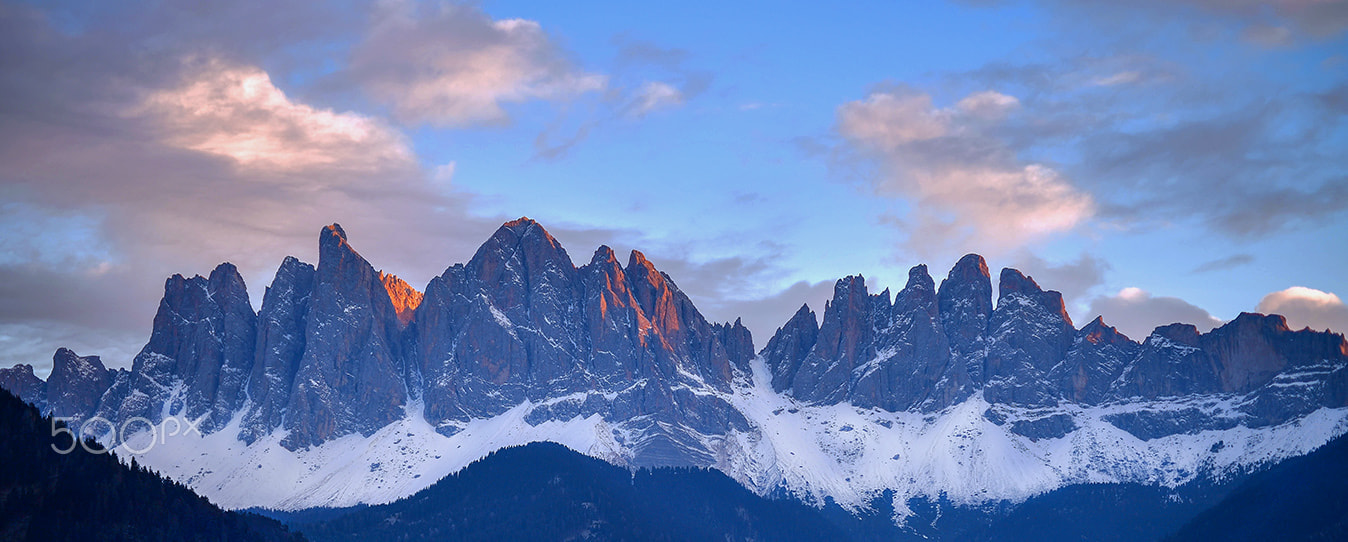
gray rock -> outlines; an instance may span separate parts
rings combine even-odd
[[[245,284],[234,266],[225,262],[212,271],[209,278],[174,275],[165,282],[165,293],[155,318],[150,339],[133,361],[133,366],[124,386],[110,395],[115,401],[102,401],[98,414],[118,424],[133,417],[143,417],[154,423],[159,422],[166,407],[169,413],[195,419],[206,417],[199,425],[202,432],[211,432],[227,424],[246,398],[246,383],[253,364],[256,338],[256,317],[249,302]]]
[[[750,370],[750,361],[755,357],[752,336],[749,330],[743,326],[741,319],[737,318],[734,323],[713,324],[713,330],[726,351],[727,356],[731,362],[738,370],[747,374]]]
[[[249,443],[281,426],[283,418],[306,345],[305,332],[315,272],[314,267],[293,257],[288,257],[283,260],[271,284],[266,290],[258,317],[256,357],[247,389],[252,407],[244,416],[240,439]]]
[[[290,449],[306,447],[351,433],[368,435],[403,416],[407,395],[404,379],[405,369],[398,315],[376,270],[351,247],[340,225],[333,224],[320,231],[320,257],[315,273],[305,330],[305,347],[286,408],[283,427],[290,431],[282,444]]]
[[[779,328],[760,353],[772,374],[771,384],[774,391],[783,392],[790,388],[801,365],[813,348],[817,340],[819,329],[815,313],[809,309],[808,305],[802,305],[798,310],[783,326]]]
[[[983,371],[985,378],[985,398],[990,402],[1002,402],[1026,406],[1056,405],[1059,394],[1046,378],[1051,369],[1065,358],[1075,339],[1075,329],[1067,313],[1060,292],[1043,290],[1030,278],[1009,267],[1001,272],[997,306],[988,322],[988,352]]]
[[[3,388],[26,402],[35,406],[41,411],[46,412],[48,408],[46,396],[46,383],[35,375],[33,366],[28,364],[18,364],[10,368],[0,369],[0,388]]]
[[[1111,387],[1111,395],[1116,398],[1140,398],[1149,399],[1215,393],[1221,390],[1218,374],[1219,369],[1201,346],[1200,335],[1195,326],[1188,324],[1173,324],[1156,328],[1143,344],[1138,356],[1129,363],[1119,378]]]
[[[833,299],[826,305],[823,319],[814,348],[803,361],[790,387],[790,393],[800,400],[815,404],[834,404],[847,400],[850,394],[854,369],[873,360],[876,354],[873,339],[875,331],[871,298],[867,293],[863,276],[848,276],[836,282]]]
[[[942,327],[950,346],[953,363],[952,371],[959,371],[962,366],[965,375],[951,374],[952,379],[969,381],[972,385],[981,387],[984,381],[983,368],[987,353],[986,333],[993,309],[990,276],[985,260],[977,254],[968,254],[960,259],[941,283],[937,295]]]
[[[1074,431],[1077,427],[1073,418],[1070,414],[1060,413],[1033,419],[1021,420],[1012,423],[1010,431],[1026,437],[1033,441],[1048,439],[1060,438]]]
[[[1194,434],[1207,430],[1226,430],[1240,425],[1242,420],[1236,417],[1218,415],[1195,408],[1188,408],[1177,410],[1144,410],[1108,415],[1102,419],[1144,441],[1179,434]]]
[[[46,393],[51,416],[84,419],[90,416],[97,408],[104,391],[110,387],[112,377],[98,356],[79,356],[74,352],[65,348],[59,348],[53,358],[53,369],[46,382]]]
[[[877,352],[875,361],[858,369],[850,397],[851,403],[864,407],[876,407],[892,411],[915,409],[933,410],[943,408],[955,403],[969,383],[961,377],[967,374],[961,367],[952,367],[951,349],[941,324],[935,286],[924,264],[910,269],[908,282],[895,298],[887,324],[878,330],[874,347]]]
[[[1123,371],[1126,365],[1137,356],[1142,346],[1106,324],[1100,316],[1077,332],[1072,348],[1068,351],[1063,362],[1052,368],[1048,375],[1049,383],[1057,389],[1065,399],[1076,403],[1092,405],[1101,403],[1107,399],[1111,385]]]

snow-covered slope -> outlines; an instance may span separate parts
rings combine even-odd
[[[811,407],[772,390],[766,364],[755,358],[752,379],[740,379],[724,398],[750,420],[751,430],[723,436],[703,436],[703,445],[717,451],[716,467],[762,495],[781,488],[811,503],[830,497],[844,507],[860,511],[887,489],[895,491],[895,507],[902,520],[909,497],[944,497],[953,503],[973,505],[1002,500],[1016,502],[1066,485],[1099,482],[1132,482],[1172,487],[1203,477],[1218,479],[1245,469],[1307,453],[1348,431],[1348,409],[1321,409],[1295,422],[1257,429],[1240,426],[1143,440],[1105,420],[1126,412],[1204,409],[1215,412],[1233,409],[1238,397],[1028,410],[989,404],[979,395],[937,413],[891,412],[842,404]],[[541,405],[525,402],[496,417],[473,420],[451,436],[442,435],[422,417],[419,403],[408,405],[406,417],[367,437],[351,435],[293,452],[280,445],[286,434],[277,432],[248,445],[236,439],[239,417],[221,431],[204,435],[162,437],[151,445],[149,431],[132,437],[117,450],[124,458],[149,447],[135,458],[228,508],[262,507],[286,510],[385,503],[407,496],[497,449],[537,441],[551,441],[618,464],[629,464],[640,439],[631,423],[609,424],[598,414],[530,425],[527,414]],[[1077,428],[1060,437],[1035,440],[1011,431],[1014,422],[1068,415]]]

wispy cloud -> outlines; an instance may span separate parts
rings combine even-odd
[[[1254,256],[1247,254],[1237,254],[1228,257],[1204,262],[1193,269],[1191,273],[1206,273],[1230,269],[1249,264],[1255,260]]]
[[[607,77],[580,70],[536,22],[522,19],[494,20],[475,6],[442,4],[431,8],[408,2],[393,2],[382,4],[367,37],[353,50],[349,72],[379,102],[391,106],[396,117],[405,123],[459,126],[507,121],[506,104],[537,100],[566,100],[606,88]]]
[[[967,246],[972,238],[980,239],[988,246],[1008,250],[1043,237],[1073,229],[1094,214],[1092,196],[1080,190],[1051,165],[1020,160],[1012,147],[997,134],[1003,120],[1021,108],[1017,98],[994,91],[982,91],[966,96],[950,107],[934,107],[930,95],[903,87],[872,92],[867,98],[847,103],[838,109],[837,129],[860,158],[874,160],[879,166],[867,180],[877,195],[907,199],[910,213],[894,221],[906,230],[910,247],[925,256],[953,247]]]

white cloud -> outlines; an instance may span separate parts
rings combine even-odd
[[[881,149],[895,149],[908,143],[934,139],[947,135],[950,129],[949,112],[933,108],[930,96],[925,94],[901,92],[875,92],[863,100],[850,102],[839,108],[839,129],[845,137],[862,144]]]
[[[651,81],[643,84],[636,92],[632,103],[629,109],[629,114],[636,117],[641,117],[653,111],[677,106],[683,104],[685,99],[683,92],[671,85],[663,82]]]
[[[1186,323],[1195,325],[1201,332],[1206,332],[1225,323],[1203,309],[1176,297],[1154,296],[1149,292],[1137,287],[1122,288],[1116,295],[1097,297],[1090,302],[1090,314],[1103,316],[1106,323],[1114,326],[1134,340],[1144,340],[1156,327],[1175,323]]]
[[[420,9],[410,3],[394,2],[383,5],[366,40],[358,45],[351,58],[350,71],[374,99],[389,106],[400,120],[413,124],[427,123],[439,126],[459,126],[506,121],[508,116],[502,105],[533,100],[565,100],[606,87],[606,77],[579,71],[536,22],[519,19],[494,21],[475,6],[443,5],[436,9]]]
[[[992,119],[1000,118],[1021,104],[1017,98],[993,91],[982,91],[970,95],[960,100],[955,106],[961,111],[974,116]]]
[[[1294,286],[1283,290],[1270,293],[1263,297],[1256,308],[1258,312],[1283,315],[1287,318],[1289,326],[1294,329],[1309,327],[1316,329],[1329,329],[1339,332],[1348,332],[1348,308],[1336,294],[1302,286]]]
[[[389,167],[404,167],[413,163],[413,155],[404,136],[374,119],[354,113],[339,113],[294,102],[275,86],[266,72],[252,66],[234,66],[213,59],[194,70],[185,83],[175,88],[152,92],[138,112],[157,118],[164,130],[165,141],[171,145],[226,157],[247,168],[286,172],[334,168],[371,173]]]
[[[1014,248],[1032,240],[1072,229],[1093,215],[1093,200],[1050,166],[1018,160],[1008,145],[995,137],[996,124],[1020,105],[1016,98],[991,91],[970,94],[951,108],[935,108],[929,95],[902,89],[873,93],[865,99],[845,104],[838,109],[838,131],[853,145],[881,165],[872,182],[877,194],[907,199],[912,210],[899,223],[908,233],[910,246],[927,256],[934,250],[962,247],[973,238],[994,250]]]

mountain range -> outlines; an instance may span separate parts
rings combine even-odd
[[[58,349],[45,382],[27,364],[0,370],[0,385],[52,415],[70,418],[72,428],[96,417],[110,421],[85,430],[178,418],[189,420],[201,434],[166,438],[149,431],[91,434],[228,508],[264,507],[284,510],[386,503],[411,495],[500,448],[547,440],[623,467],[714,467],[759,495],[783,495],[863,513],[885,498],[901,524],[930,502],[959,508],[1014,503],[1078,484],[1136,484],[1165,491],[1198,481],[1218,482],[1307,453],[1348,431],[1348,342],[1341,333],[1290,329],[1281,316],[1245,313],[1207,334],[1188,324],[1163,325],[1138,342],[1097,318],[1078,330],[1058,294],[1014,269],[1001,269],[994,303],[991,275],[982,256],[965,255],[937,285],[924,264],[913,267],[902,291],[872,294],[861,275],[840,279],[820,318],[804,305],[758,350],[742,323],[709,323],[669,276],[636,250],[622,264],[612,249],[600,246],[582,266],[537,222],[524,218],[503,224],[466,263],[452,265],[420,291],[365,261],[336,223],[320,230],[317,266],[286,257],[255,313],[238,269],[225,262],[205,277],[170,276],[150,336],[129,369],[108,369],[99,358]]]

